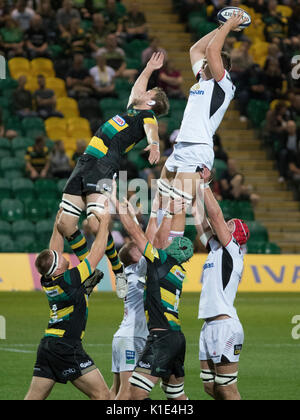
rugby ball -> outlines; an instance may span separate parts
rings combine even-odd
[[[242,24],[239,27],[240,30],[247,28],[251,23],[251,17],[247,12],[240,8],[236,7],[226,7],[219,11],[219,12],[217,16],[218,21],[222,24],[226,23],[227,20],[231,18],[233,14],[237,14],[242,11],[243,13],[243,17],[247,20]]]

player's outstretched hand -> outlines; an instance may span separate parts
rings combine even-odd
[[[144,150],[150,152],[149,159],[148,159],[150,164],[153,165],[158,164],[160,160],[160,149],[158,144],[151,144]]]
[[[148,60],[147,66],[151,71],[155,71],[161,69],[163,66],[165,57],[163,53],[161,52],[156,52],[158,53],[154,53],[149,61]]]
[[[239,28],[240,25],[247,21],[247,20],[248,19],[243,17],[244,13],[243,11],[240,12],[232,15],[232,16],[226,23],[226,25],[229,25],[232,31],[238,32],[242,30],[243,29]]]
[[[104,206],[103,210],[99,211],[92,211],[93,214],[100,223],[103,222],[109,224],[110,220],[109,202],[109,200],[107,199],[104,204]],[[100,224],[99,227],[100,229]]]

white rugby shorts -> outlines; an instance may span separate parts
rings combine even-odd
[[[195,173],[200,168],[202,169],[205,165],[211,172],[214,162],[214,151],[212,147],[207,144],[193,143],[184,142],[180,142],[175,144],[173,153],[166,162],[166,167],[169,172],[177,173]]]
[[[212,321],[204,323],[200,336],[200,342],[199,346],[200,348],[199,357],[200,361],[212,360],[213,364],[218,364],[222,362],[222,355],[231,363],[238,363],[244,342],[244,332],[240,321],[231,318],[229,319]]]
[[[112,372],[117,373],[129,371],[133,371],[135,368],[139,358],[144,350],[146,344],[146,340],[142,338],[132,337],[114,337],[112,344]]]

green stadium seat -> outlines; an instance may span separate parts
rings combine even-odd
[[[39,179],[35,181],[35,186],[36,196],[39,198],[48,198],[46,199],[53,198],[57,198],[59,194],[57,186],[57,184],[54,180],[48,179]]]
[[[22,178],[24,174],[23,171],[17,170],[9,170],[3,173],[2,173],[4,178],[11,180],[18,179],[18,178]]]
[[[9,253],[16,252],[16,247],[14,242],[12,238],[8,235],[4,235],[0,234],[0,252],[5,253]]]
[[[38,244],[36,241],[35,235],[25,234],[23,234],[18,237],[18,241],[16,243],[17,249],[19,253],[36,253],[40,251],[40,247],[39,249]]]
[[[35,194],[34,184],[30,179],[24,178],[20,178],[12,181],[12,190],[15,197],[21,200],[30,199],[34,198]]]
[[[1,235],[11,235],[12,229],[12,228],[11,224],[5,221],[1,220],[0,221],[0,231]]]
[[[184,112],[185,108],[186,108],[187,102],[186,100],[176,99],[169,99],[170,107],[170,111],[172,114],[173,110],[179,110],[183,112]]]
[[[269,242],[265,244],[264,251],[265,254],[281,254],[281,249],[278,245],[274,243]]]
[[[250,239],[247,244],[247,253],[250,254],[265,254],[266,242],[251,240],[251,236]]]
[[[45,244],[45,245],[50,243],[49,242],[51,238],[53,230],[53,221],[51,220],[43,220],[36,223],[36,235],[39,239],[39,241]]]
[[[22,130],[25,136],[27,136],[26,132],[27,133],[31,133],[29,132],[35,131],[43,133],[45,133],[45,129],[44,120],[40,118],[36,117],[32,117],[34,118],[24,118],[22,121]],[[27,137],[32,137],[30,136],[29,136]]]
[[[12,149],[15,154],[18,150],[26,150],[29,146],[33,146],[34,142],[35,141],[31,138],[23,137],[17,137],[12,140]]]
[[[46,218],[48,215],[48,211],[47,207],[43,201],[41,200],[29,200],[25,202],[25,217],[30,221],[35,223]]]
[[[0,178],[0,200],[7,198],[11,198],[12,196],[11,183],[9,179],[6,179]]]
[[[10,141],[6,138],[0,137],[0,149],[9,150],[11,150],[11,141]]]
[[[0,165],[1,170],[4,175],[6,171],[9,171],[14,170],[22,172],[24,169],[25,165],[25,161],[21,159],[19,159],[15,157],[9,157],[1,160]]]
[[[9,222],[13,222],[24,219],[24,207],[23,203],[19,200],[15,199],[5,199],[1,201],[1,218],[6,221]]]
[[[46,199],[43,199],[43,204],[47,213],[47,217],[52,217],[57,214],[58,210],[59,210],[59,206],[61,202],[61,197],[60,199],[56,198],[50,198]]]
[[[251,99],[249,102],[247,109],[248,116],[252,123],[256,128],[260,127],[262,123],[265,119],[268,111],[270,107],[270,105],[268,101],[257,100]]]
[[[22,124],[20,118],[14,115],[12,115],[6,120],[5,125],[6,130],[13,130],[19,133],[22,133]]]
[[[31,221],[25,220],[18,220],[12,224],[12,233],[15,239],[17,239],[22,235],[35,235],[35,226]]]
[[[214,163],[215,177],[215,178],[217,181],[220,180],[221,177],[223,173],[227,168],[227,163],[219,159],[215,159]]]
[[[248,221],[246,222],[249,228],[250,232],[250,237],[252,237],[255,241],[260,242],[268,242],[268,232],[267,230],[260,222],[256,221]]]
[[[59,194],[61,194],[62,196],[63,192],[63,191],[68,180],[69,179],[62,179],[57,182],[57,187]]]
[[[3,158],[12,157],[11,151],[10,150],[2,149],[0,147],[0,161]]]

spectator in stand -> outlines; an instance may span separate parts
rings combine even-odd
[[[0,28],[2,28],[5,24],[5,20],[9,15],[9,8],[6,0],[0,0]]]
[[[50,166],[49,151],[45,144],[45,139],[42,137],[37,137],[33,146],[27,148],[27,151],[25,157],[26,167],[26,171],[29,177],[33,180],[40,178],[46,178],[48,174]]]
[[[47,34],[43,26],[43,21],[41,17],[37,14],[35,14],[32,19],[30,24],[30,28],[25,32],[25,36],[26,46],[28,54],[28,58],[32,60],[32,59],[36,58],[41,57],[49,58],[50,57],[48,49],[48,39]]]
[[[68,26],[66,31],[61,35],[61,40],[64,45],[64,53],[70,57],[77,53],[85,55],[89,52],[89,40],[84,31],[80,26],[81,22],[79,18],[72,18]]]
[[[291,117],[295,122],[297,126],[297,128],[300,128],[300,91],[299,93],[290,95],[291,105],[289,108],[289,111],[291,115]]]
[[[80,13],[74,7],[73,9],[73,4],[72,0],[64,0],[63,3],[62,8],[58,10],[57,14],[56,15],[56,19],[58,27],[61,33],[62,34],[67,31],[67,30],[72,19],[76,18],[80,20],[81,18]]]
[[[56,14],[51,5],[51,0],[42,0],[38,5],[37,9],[37,13],[41,16],[42,20],[42,25],[43,27],[46,32],[49,39],[50,40],[54,42],[56,39],[58,31],[58,28],[56,20]]]
[[[55,142],[54,147],[50,155],[50,172],[53,177],[62,179],[69,178],[70,175],[72,171],[72,168],[68,157],[65,152],[65,150],[64,143],[60,140],[59,140]]]
[[[278,60],[270,59],[267,63],[264,69],[264,83],[266,90],[268,93],[268,97],[271,101],[278,98],[282,97],[283,82],[285,79],[281,72],[279,62]]]
[[[119,48],[117,42],[117,38],[115,34],[109,34],[106,38],[105,47],[98,49],[97,54],[96,52],[96,57],[100,55],[104,55],[108,66],[112,67],[116,71],[115,77],[122,77],[127,78],[130,82],[134,82],[138,72],[136,69],[127,69],[125,58],[125,53],[123,49]]]
[[[72,157],[71,162],[73,167],[75,167],[79,158],[83,155],[86,149],[87,145],[86,141],[84,139],[80,139],[76,141],[76,149]]]
[[[97,58],[97,65],[90,69],[90,74],[93,78],[94,82],[94,88],[100,98],[105,97],[109,97],[111,96],[116,97],[115,86],[114,79],[116,74],[113,68],[107,66],[106,59],[104,55],[98,55]]]
[[[30,91],[25,89],[25,86],[27,82],[27,77],[24,75],[19,77],[18,82],[18,88],[14,91],[12,96],[13,100],[13,108],[15,112],[19,117],[23,118],[32,116],[33,117],[38,115],[33,110],[33,100],[32,95]]]
[[[228,161],[228,155],[224,149],[222,143],[220,135],[217,133],[216,133],[213,138],[214,147],[215,159],[218,159],[223,161],[227,163]]]
[[[299,142],[300,140],[300,131],[297,127],[294,121],[292,120],[287,122],[286,129],[282,134],[276,150],[276,155],[280,176],[278,182],[282,183],[288,178],[289,174],[289,164],[291,161],[291,156],[292,156],[298,153]]]
[[[12,18],[19,23],[20,28],[25,32],[29,29],[31,20],[35,14],[34,10],[29,7],[27,7],[27,0],[17,0],[16,7],[12,12],[11,15]]]
[[[244,4],[250,8],[255,9],[253,10],[257,13],[264,14],[267,12],[267,7],[265,1],[266,0],[247,0],[242,3]]]
[[[146,40],[148,37],[148,29],[146,21],[146,18],[144,13],[140,11],[139,3],[136,0],[131,3],[131,7],[129,12],[123,17],[121,21],[121,25],[119,28],[120,33],[118,35],[123,37],[127,43],[135,39]]]
[[[273,38],[283,39],[287,36],[288,30],[288,22],[287,18],[283,17],[280,12],[279,13],[277,9],[278,1],[276,0],[268,0],[268,10],[263,17],[263,20],[265,24],[265,35],[267,42],[272,42]]]
[[[291,180],[298,184],[299,184],[300,180],[300,154],[299,141],[297,145],[297,150],[292,152],[289,152],[288,157],[288,164],[289,176]]]
[[[97,13],[92,16],[93,21],[93,25],[90,31],[89,44],[90,49],[94,52],[96,52],[101,48],[105,46],[105,40],[109,32],[104,19],[103,14],[99,13]]]
[[[3,137],[8,139],[11,140],[17,136],[19,134],[14,130],[10,130],[12,129],[6,130],[5,125],[3,120],[2,109],[0,106],[0,137]]]
[[[126,10],[120,8],[119,3],[116,3],[116,0],[106,0],[106,5],[103,11],[103,15],[105,20],[105,22],[111,32],[120,32],[121,26],[121,22]]]
[[[289,27],[288,30],[288,36],[290,37],[297,36],[295,37],[299,36],[300,32],[300,4],[298,1],[298,3],[293,9],[293,13],[288,22]]]
[[[82,54],[75,53],[73,61],[73,64],[67,75],[66,82],[67,87],[69,96],[70,96],[76,99],[80,99],[80,98],[92,96],[93,92],[93,86],[94,82],[92,77],[90,76],[89,72],[84,66],[84,58]]]
[[[221,175],[220,183],[222,199],[226,200],[252,201],[251,202],[254,207],[258,202],[260,198],[257,194],[252,193],[250,187],[244,185],[244,176],[238,171],[236,161],[233,159],[228,159],[227,166],[227,170]]]
[[[180,12],[180,17],[183,22],[187,22],[189,14],[195,12],[201,13],[205,18],[206,16],[206,9],[207,5],[205,0],[182,0],[179,10]]]
[[[286,59],[284,55],[277,44],[272,42],[269,46],[268,50],[268,54],[266,58],[265,67],[265,69],[268,65],[269,61],[274,61],[274,60],[278,61],[279,67],[282,73],[286,73],[289,71],[289,67],[287,67],[287,65],[289,66],[289,63],[286,63]]]
[[[150,40],[150,44],[142,53],[142,62],[143,66],[147,66],[146,65],[152,56],[155,52],[161,52],[164,54],[165,58],[166,61],[167,59],[167,51],[161,47],[159,46],[160,42],[158,38],[156,37],[152,37]]]
[[[11,16],[7,16],[4,20],[5,26],[0,29],[0,42],[1,48],[5,54],[8,59],[18,56],[24,56],[24,47],[23,32],[20,27],[17,21],[12,19]]]
[[[183,78],[179,70],[176,69],[173,60],[168,59],[165,63],[162,69],[160,70],[158,78],[159,83],[158,84],[166,93],[169,98],[178,99],[185,99],[185,96],[182,90]]]
[[[217,16],[220,10],[227,6],[227,1],[225,0],[216,0],[218,1],[214,1],[212,5],[214,7],[211,14],[208,17],[209,21],[214,22],[218,24]]]
[[[291,113],[289,112],[287,103],[284,101],[279,101],[276,105],[274,109],[270,109],[267,113],[266,118],[265,132],[268,138],[270,143],[276,146],[277,143],[283,143],[283,137],[287,130],[288,122],[291,121]]]
[[[39,89],[35,91],[34,96],[36,103],[36,107],[38,114],[41,118],[46,119],[50,117],[63,117],[63,114],[57,111],[56,110],[56,98],[55,93],[53,90],[46,88],[46,80],[44,75],[38,75],[37,80],[38,81]]]
[[[232,65],[230,73],[233,83],[238,87],[243,84],[243,82],[245,71],[249,69],[254,63],[253,59],[249,52],[252,42],[249,38],[241,43],[239,47],[232,50],[231,55],[231,59]]]

